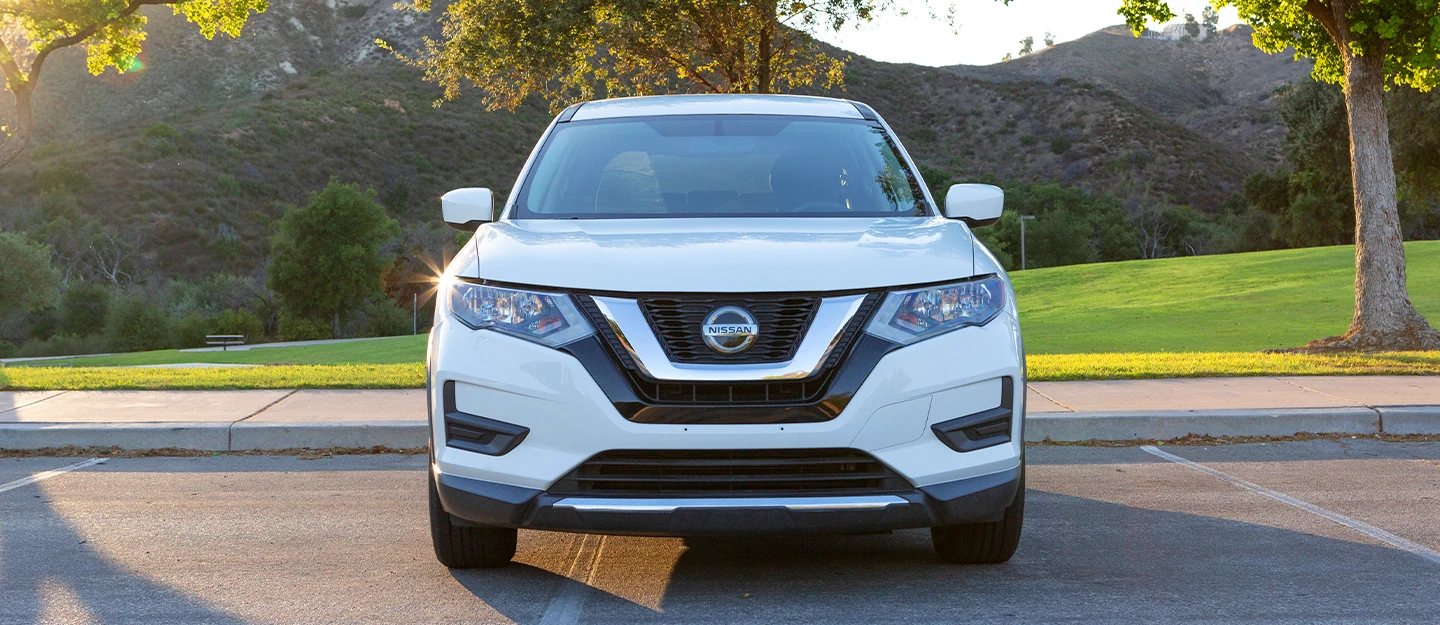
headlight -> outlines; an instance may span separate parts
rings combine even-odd
[[[1005,307],[1006,293],[1004,282],[997,275],[954,284],[889,293],[866,329],[867,333],[904,345],[963,327],[985,325]]]
[[[471,329],[490,329],[541,343],[553,347],[563,345],[592,334],[593,329],[567,295],[534,292],[482,285],[454,280],[448,294],[448,308],[455,317]]]

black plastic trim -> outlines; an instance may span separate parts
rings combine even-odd
[[[856,101],[849,101],[857,109],[864,119],[871,121],[879,121],[879,116],[873,108],[866,104]]]
[[[454,381],[445,381],[442,388],[446,441],[446,446],[491,456],[501,456],[511,451],[521,443],[529,433],[529,428],[459,411],[456,406]],[[463,436],[462,433],[474,433],[474,436]]]
[[[614,359],[600,337],[593,335],[558,348],[577,358],[624,418],[639,423],[692,424],[774,424],[820,422],[831,420],[842,412],[883,356],[901,346],[861,331],[852,343],[847,358],[843,359],[819,399],[812,402],[788,404],[736,405],[732,404],[700,405],[659,404],[642,399],[632,385],[633,381]]]
[[[736,509],[686,508],[661,512],[584,512],[554,505],[566,497],[547,494],[536,490],[440,473],[436,483],[444,510],[463,521],[476,525],[609,534],[654,536],[747,535],[793,532],[799,533],[880,531],[1000,520],[1023,484],[1023,465],[997,473],[927,486],[896,495],[902,500],[883,509],[853,510],[797,510],[764,505],[764,498],[757,498],[757,507]]]
[[[986,410],[934,424],[932,429],[937,437],[948,446],[958,452],[969,452],[1010,442],[1012,425],[1014,417],[1014,378],[1006,376],[1001,378],[1002,385],[1000,403],[999,407]]]
[[[584,104],[584,102],[573,104],[563,110],[557,118],[557,123],[569,123],[573,117]]]

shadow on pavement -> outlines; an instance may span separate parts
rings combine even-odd
[[[202,600],[128,571],[102,554],[70,523],[50,505],[44,492],[32,485],[9,493],[0,501],[0,624],[58,622],[50,611],[72,614],[83,613],[91,618],[85,622],[110,623],[144,622],[238,624],[245,621],[207,604]]]
[[[1031,490],[1028,495],[1027,526],[1019,552],[1011,562],[996,566],[953,566],[936,560],[925,529],[878,535],[686,539],[664,589],[660,612],[594,588],[585,593],[584,622],[626,623],[662,621],[721,622],[879,623],[1074,621],[1087,623],[1132,622],[1431,622],[1440,609],[1440,567],[1401,550],[1197,514],[1159,511]],[[579,582],[530,566],[513,566],[495,571],[453,571],[453,575],[466,589],[517,623],[539,623],[556,590]],[[600,567],[622,556],[610,550]]]

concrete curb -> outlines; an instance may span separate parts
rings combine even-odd
[[[1370,435],[1380,433],[1403,435],[1440,435],[1440,406],[1384,406],[1378,407],[1187,411],[1036,413],[1027,416],[1026,441],[1080,442],[1090,440],[1169,440],[1193,434],[1220,437],[1283,437],[1301,433]],[[424,420],[404,420],[309,422],[175,422],[149,423],[0,423],[0,449],[22,450],[70,446],[139,449],[175,448],[208,451],[240,451],[315,448],[422,447],[428,442],[428,426]]]
[[[1053,441],[1060,442],[1074,442],[1090,440],[1168,440],[1191,435],[1240,437],[1245,436],[1290,436],[1299,433],[1349,434],[1374,434],[1380,432],[1381,416],[1375,409],[1358,407],[1354,408],[1306,408],[1254,410],[1040,413],[1027,415],[1025,438],[1029,442]]]
[[[1433,435],[1440,434],[1440,406],[1384,406],[1375,408],[1381,416],[1382,430],[1386,434],[1409,435]]]
[[[428,443],[429,431],[426,422],[422,420],[342,422],[290,424],[237,422],[229,431],[229,449],[233,451],[267,450],[293,448],[365,448],[380,446],[398,449],[423,447]]]
[[[71,446],[84,447],[119,447],[123,449],[151,449],[174,448],[207,451],[229,451],[228,431],[231,423],[203,422],[199,423],[165,422],[161,423],[16,423],[0,424],[0,449],[22,450]]]

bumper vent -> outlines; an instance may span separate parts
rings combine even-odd
[[[879,461],[863,452],[851,449],[778,449],[774,450],[621,450],[604,452],[593,457],[558,481],[548,492],[555,495],[651,496],[661,495],[678,497],[860,494],[905,492],[914,489],[911,484]]]
[[[676,363],[699,364],[752,364],[785,362],[792,358],[807,330],[819,303],[817,297],[788,297],[768,298],[760,296],[748,296],[742,299],[676,296],[639,299],[639,303],[670,360]],[[727,304],[743,307],[755,316],[759,334],[756,344],[744,353],[732,355],[717,354],[704,344],[700,331],[706,317],[712,311]]]
[[[1008,376],[1001,378],[1002,387],[999,407],[934,424],[931,429],[939,439],[957,452],[968,452],[1010,442],[1013,416],[1014,379]]]

